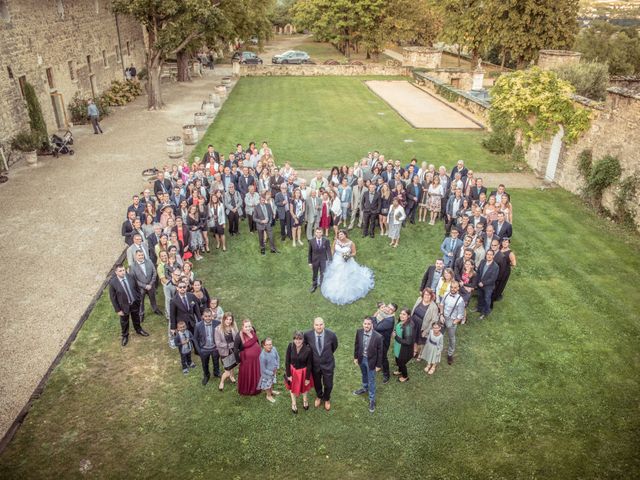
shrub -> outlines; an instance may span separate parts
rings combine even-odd
[[[592,169],[593,159],[592,151],[588,149],[584,149],[580,154],[578,158],[578,170],[581,175],[584,179],[588,179],[591,174]]]
[[[114,80],[109,89],[103,92],[102,96],[105,103],[110,106],[123,106],[130,102],[142,93],[142,91],[139,81],[129,80],[124,81]]]
[[[559,78],[568,81],[575,89],[575,94],[594,100],[603,101],[606,96],[606,90],[609,85],[609,79],[608,64],[593,62],[584,62],[578,64],[560,67],[556,71]]]
[[[617,158],[610,155],[606,155],[597,162],[593,167],[591,173],[587,179],[587,189],[595,198],[600,199],[605,189],[609,187],[618,181],[622,172],[619,160]]]
[[[42,143],[41,134],[37,132],[33,131],[25,132],[21,132],[16,135],[11,142],[11,146],[13,149],[25,152],[30,152],[38,149],[42,147]]]
[[[88,99],[84,97],[77,91],[68,106],[68,110],[71,116],[72,123],[77,124],[84,124],[88,123],[87,114]],[[107,116],[110,112],[108,104],[102,95],[95,99],[95,103],[98,108],[101,117]]]
[[[515,145],[515,137],[513,129],[498,115],[492,115],[490,110],[490,121],[492,128],[492,132],[482,140],[483,147],[493,153],[500,154],[511,154]]]
[[[40,141],[38,147],[48,145],[48,136],[46,124],[44,120],[40,104],[34,89],[30,83],[25,82],[24,87],[25,100],[26,100],[30,124],[31,132],[35,133],[36,137]]]

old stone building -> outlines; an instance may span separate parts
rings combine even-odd
[[[38,96],[49,132],[66,128],[71,121],[67,106],[77,91],[86,97],[98,95],[109,86],[112,80],[124,78],[124,69],[132,63],[139,69],[144,65],[143,29],[139,23],[126,16],[115,16],[110,10],[110,0],[0,0],[0,145],[6,146],[16,133],[29,127],[22,88],[25,81],[32,84]]]

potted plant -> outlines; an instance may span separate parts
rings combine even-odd
[[[36,132],[21,132],[16,135],[12,141],[12,148],[21,152],[22,152],[27,164],[32,165],[37,165],[37,151],[42,145],[40,135]]]

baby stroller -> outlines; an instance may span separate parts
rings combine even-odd
[[[60,153],[72,155],[76,152],[68,146],[73,145],[73,137],[71,132],[67,130],[62,136],[56,135],[58,134],[53,134],[50,139],[50,144],[53,156],[58,157]]]

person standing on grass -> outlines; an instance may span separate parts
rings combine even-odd
[[[214,377],[220,377],[219,361],[220,357],[215,342],[215,330],[220,325],[220,321],[214,319],[214,314],[210,308],[205,308],[202,314],[202,321],[197,323],[195,329],[194,340],[199,352],[203,373],[202,386],[206,385],[209,381],[210,377],[209,361],[213,362],[213,373]]]
[[[126,272],[124,266],[120,265],[115,268],[115,275],[109,282],[109,292],[112,305],[120,320],[122,340],[121,341],[122,346],[126,346],[128,342],[129,332],[129,317],[131,321],[137,334],[143,336],[150,336],[147,332],[143,330],[140,324],[140,297],[134,278]]]
[[[274,395],[279,395],[280,392],[273,389],[273,386],[276,382],[277,374],[280,364],[280,358],[277,350],[273,345],[272,339],[268,337],[262,342],[263,349],[259,356],[260,366],[260,372],[261,374],[257,389],[266,392],[266,399],[273,404],[275,401]]]
[[[443,336],[441,333],[441,326],[438,322],[434,323],[429,332],[427,337],[427,341],[421,353],[421,359],[425,361],[428,365],[423,369],[427,374],[432,375],[435,371],[437,366],[441,360],[441,353],[443,349]]]
[[[413,357],[414,331],[411,319],[410,309],[404,308],[400,310],[399,320],[392,335],[394,342],[394,355],[398,369],[394,373],[398,378],[399,382],[404,383],[409,380],[407,364]]]
[[[363,321],[363,328],[357,330],[355,339],[354,352],[354,363],[361,368],[362,380],[362,387],[352,393],[355,395],[361,395],[368,392],[369,404],[369,412],[374,414],[376,403],[376,373],[382,369],[383,349],[383,336],[373,329],[373,323],[371,317],[365,317]]]
[[[224,388],[225,380],[228,379],[233,383],[237,383],[233,373],[238,362],[234,349],[235,338],[238,334],[238,330],[235,322],[234,315],[230,312],[225,312],[223,316],[221,324],[216,327],[214,334],[215,343],[225,370],[220,380],[218,389],[223,392]]]
[[[310,346],[304,343],[304,337],[302,332],[296,331],[293,336],[292,342],[288,345],[285,360],[285,369],[286,387],[290,392],[291,400],[292,404],[291,408],[293,413],[297,414],[297,399],[302,393],[303,399],[303,407],[306,411],[309,408],[307,392],[313,387],[312,370],[312,360],[313,354]]]
[[[304,335],[305,342],[309,345],[313,354],[313,378],[317,396],[315,403],[316,409],[323,403],[326,411],[329,411],[331,407],[330,399],[333,386],[333,381],[335,366],[335,361],[334,354],[338,346],[338,339],[334,332],[325,328],[324,320],[320,316],[314,319],[313,330],[307,331]]]
[[[249,319],[242,320],[242,327],[239,333],[235,336],[234,347],[235,355],[238,360],[239,367],[238,376],[238,394],[250,396],[259,393],[258,385],[260,384],[261,372],[260,358],[261,352],[260,343],[257,335],[252,323]]]
[[[394,197],[392,204],[387,215],[388,219],[387,223],[388,227],[388,235],[391,241],[389,245],[394,248],[397,248],[399,243],[400,231],[404,221],[407,217],[404,209],[400,203],[398,197]]]
[[[191,333],[187,328],[185,321],[180,321],[177,325],[177,330],[174,336],[174,343],[180,355],[182,370],[183,374],[187,375],[190,369],[196,368],[196,364],[192,361],[191,354],[193,349],[192,345],[193,337]]]
[[[464,300],[459,293],[459,282],[453,281],[450,286],[450,291],[443,298],[439,305],[440,315],[440,322],[444,324],[447,330],[448,342],[447,361],[450,366],[453,362],[456,345],[456,330],[458,325],[463,321],[465,313],[465,307]]]
[[[485,259],[478,265],[477,274],[478,284],[477,282],[478,300],[477,311],[481,314],[479,318],[481,320],[485,318],[491,312],[492,298],[493,292],[499,273],[499,267],[494,261],[494,251],[491,249],[486,252]]]
[[[103,132],[99,123],[99,112],[98,108],[92,99],[88,99],[87,114],[90,120],[94,130],[94,134],[102,134]]]
[[[372,319],[375,331],[381,334],[383,339],[383,355],[382,362],[383,384],[387,384],[389,382],[391,374],[388,358],[388,351],[391,344],[392,333],[394,329],[395,319],[395,313],[397,310],[397,305],[393,303],[390,304],[378,303],[378,309],[372,317]]]

